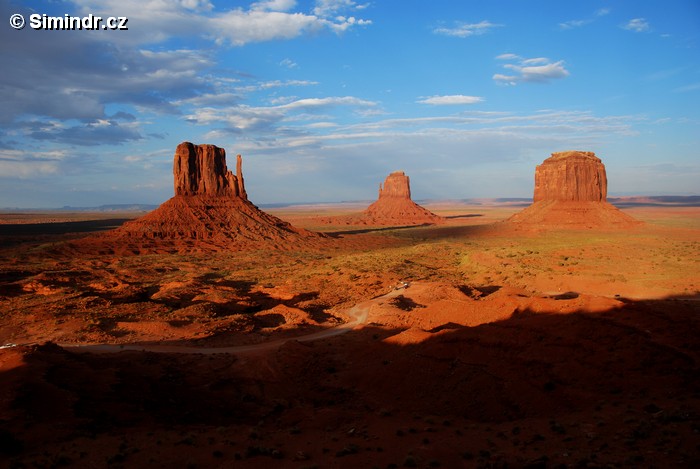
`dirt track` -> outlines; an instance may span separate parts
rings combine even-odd
[[[386,294],[353,306],[346,313],[353,319],[347,323],[321,331],[296,337],[275,340],[257,344],[223,347],[195,347],[162,345],[112,344],[58,344],[63,348],[71,351],[97,353],[116,353],[124,351],[135,351],[165,353],[202,354],[206,355],[217,354],[245,354],[275,350],[290,341],[307,342],[333,337],[346,333],[367,322],[369,309],[371,305],[382,300],[398,296],[402,288],[393,290]]]

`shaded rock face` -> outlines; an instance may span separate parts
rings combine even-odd
[[[176,149],[173,167],[175,196],[162,204],[155,210],[114,230],[81,240],[82,248],[94,252],[129,254],[145,253],[259,249],[297,249],[301,247],[315,245],[325,239],[324,235],[297,228],[284,221],[261,210],[247,199],[242,172],[242,158],[238,154],[235,175],[227,169],[225,149],[208,144],[198,145],[183,141]]]
[[[554,153],[536,168],[535,177],[534,202],[545,201],[560,201],[605,202],[607,197],[607,179],[604,165],[601,161],[593,152],[568,151],[566,152]]]
[[[243,199],[247,199],[241,168],[241,156],[237,155],[236,175],[227,169],[225,150],[216,146],[207,144],[201,145],[196,145],[189,142],[184,142],[178,145],[174,157],[173,171],[174,177],[174,188],[176,196],[193,196],[198,195],[239,197]]]
[[[379,189],[378,199],[389,198],[411,199],[410,182],[410,178],[402,171],[397,171],[391,173],[385,180],[383,187],[380,182]]]

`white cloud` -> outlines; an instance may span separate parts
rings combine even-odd
[[[116,12],[129,18],[129,34],[117,35],[101,35],[97,40],[107,40],[122,44],[140,45],[164,42],[171,37],[182,36],[202,37],[218,44],[229,44],[233,46],[241,46],[253,42],[291,39],[307,33],[326,30],[339,34],[353,27],[370,25],[372,21],[351,16],[347,17],[338,14],[348,10],[358,10],[360,6],[348,1],[321,1],[314,11],[339,13],[335,15],[293,11],[297,5],[294,0],[264,0],[252,3],[248,9],[239,7],[226,10],[212,11],[211,4],[205,0],[73,0],[81,14],[92,14],[105,17],[112,16]]]
[[[340,11],[356,9],[358,10],[366,8],[368,4],[358,5],[354,0],[316,0],[316,5],[313,11],[314,15],[325,18],[337,15]]]
[[[422,99],[417,101],[418,103],[434,105],[465,105],[478,103],[483,101],[484,99],[480,97],[473,96],[459,95],[444,95],[442,96],[434,96]]]
[[[646,19],[642,18],[633,18],[629,22],[622,26],[623,29],[635,32],[645,32],[649,30],[650,26]]]
[[[297,100],[277,107],[281,109],[306,109],[340,105],[361,106],[367,106],[372,107],[377,105],[376,102],[365,100],[359,98],[348,96],[343,97],[310,98]]]
[[[484,34],[490,31],[492,29],[503,25],[492,23],[486,20],[476,23],[469,23],[457,22],[454,27],[438,27],[432,30],[436,34],[444,35],[463,38],[471,36],[480,35]]]
[[[226,41],[235,46],[240,46],[253,42],[261,42],[279,39],[290,39],[298,36],[305,32],[321,30],[326,25],[322,22],[317,17],[300,13],[291,13],[272,11],[253,11],[231,10],[209,20],[216,31],[218,42]]]
[[[581,27],[592,22],[592,20],[571,20],[559,24],[560,29],[566,30]]]
[[[240,105],[232,107],[220,108],[209,107],[196,109],[186,117],[189,121],[199,124],[220,126],[220,130],[231,132],[268,132],[272,134],[289,133],[296,135],[302,130],[303,125],[295,130],[288,128],[281,128],[280,125],[287,125],[297,119],[307,123],[310,121],[327,123],[316,128],[327,128],[328,115],[319,115],[319,111],[323,111],[338,107],[346,107],[362,109],[376,107],[378,103],[350,96],[339,97],[311,98],[297,99],[286,103],[273,106],[256,106]]]
[[[602,8],[597,10],[593,14],[593,16],[585,19],[580,19],[570,20],[565,22],[559,23],[559,28],[562,30],[568,30],[582,27],[589,24],[594,22],[598,18],[608,15],[610,13],[610,9],[606,8]]]
[[[29,152],[18,150],[2,149],[0,152],[0,178],[4,177],[11,178],[29,179],[58,173],[61,161],[65,159],[66,154],[62,151]]]
[[[296,6],[296,0],[264,0],[251,4],[250,10],[263,11],[288,11]]]
[[[496,57],[497,59],[514,61],[517,63],[508,63],[503,65],[503,67],[514,72],[514,74],[504,74],[498,73],[493,75],[493,79],[500,84],[515,85],[520,82],[534,82],[545,83],[555,79],[565,78],[570,74],[564,65],[564,61],[551,62],[550,59],[542,57],[534,58],[523,58],[513,54],[503,54]]]
[[[293,69],[298,67],[298,64],[288,58],[286,58],[279,62],[279,65],[286,68]]]
[[[497,60],[516,60],[521,58],[521,57],[515,54],[509,53],[505,53],[496,57]]]
[[[191,10],[198,11],[210,11],[214,6],[207,0],[179,0],[179,4],[184,8]]]

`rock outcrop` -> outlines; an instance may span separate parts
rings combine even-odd
[[[582,201],[605,202],[607,197],[607,180],[605,168],[602,162],[593,152],[569,151],[565,152],[554,153],[541,164],[536,167],[535,176],[534,202],[545,201]]]
[[[227,169],[225,149],[211,145],[195,145],[189,142],[182,142],[176,149],[173,166],[175,196],[161,205],[155,210],[112,231],[82,241],[88,244],[98,240],[102,245],[98,250],[112,247],[107,252],[129,253],[158,252],[183,252],[195,250],[206,250],[264,248],[295,249],[325,239],[324,235],[293,227],[288,223],[261,210],[248,200],[242,173],[242,158],[238,154],[235,175]]]
[[[506,221],[528,229],[567,228],[580,229],[593,228],[625,228],[634,226],[641,223],[607,202],[607,177],[603,163],[593,152],[567,151],[553,154],[536,167],[533,204],[510,218]]]
[[[385,199],[411,199],[410,182],[410,178],[402,171],[394,171],[385,179],[384,186],[380,183],[379,187],[378,200]]]
[[[330,217],[318,220],[324,223],[346,225],[405,226],[443,223],[444,219],[413,202],[411,198],[410,179],[403,171],[396,171],[391,173],[379,187],[378,199],[360,214],[341,217]]]
[[[236,175],[227,169],[226,160],[226,153],[224,149],[210,144],[196,145],[189,142],[180,143],[175,152],[173,168],[174,180],[174,191],[176,196],[189,196],[200,195],[238,197],[247,200],[241,168],[242,162],[241,155],[237,155]]]

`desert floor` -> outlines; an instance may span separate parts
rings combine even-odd
[[[296,226],[328,233],[327,249],[260,250],[118,256],[60,254],[63,244],[117,226],[136,214],[31,213],[0,216],[0,467],[288,467],[292,468],[493,467],[700,467],[700,207],[633,207],[623,211],[646,223],[630,230],[526,231],[501,222],[523,207],[445,203],[425,206],[448,220],[444,225],[405,228],[341,227],[318,223],[315,217],[347,214],[362,208],[348,205],[301,206],[266,210]]]

